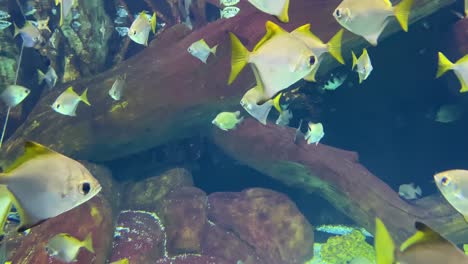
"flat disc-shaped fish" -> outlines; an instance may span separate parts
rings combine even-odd
[[[319,142],[323,137],[325,135],[322,123],[315,123],[309,122],[308,127],[308,131],[305,136],[305,141],[306,139],[308,144],[313,144],[314,142],[317,146]]]
[[[89,106],[90,104],[87,98],[87,89],[85,89],[85,90],[81,96],[77,94],[74,92],[72,87],[70,87],[62,93],[55,101],[51,106],[53,110],[61,114],[69,116],[76,116],[76,110],[78,106],[79,102],[83,102]]]
[[[18,230],[23,230],[31,227],[49,218],[54,217],[67,211],[72,209],[94,197],[101,189],[100,184],[83,165],[76,161],[49,149],[37,143],[28,141],[25,145],[25,153],[20,157],[0,175],[0,184],[5,184],[10,192],[20,215],[21,222]]]
[[[0,95],[0,97],[5,104],[9,107],[14,107],[21,103],[30,93],[29,89],[22,86],[16,85],[9,85]]]
[[[68,234],[64,233],[59,233],[50,239],[46,246],[46,250],[49,255],[53,257],[61,260],[68,263],[71,262],[76,262],[78,254],[81,248],[83,247],[92,253],[94,253],[94,250],[92,242],[92,237],[91,233],[82,241],[81,241],[74,237]]]
[[[434,175],[434,178],[436,185],[447,201],[460,213],[464,216],[466,221],[468,222],[468,170],[463,170],[457,169],[455,170],[450,170],[438,173]]]
[[[377,45],[378,39],[388,23],[390,16],[396,16],[402,27],[407,32],[408,17],[413,0],[403,0],[396,6],[394,8],[389,0],[343,0],[335,10],[333,15],[338,22],[344,27],[350,31],[365,38],[370,43],[375,46]]]
[[[111,98],[117,101],[120,100],[124,92],[126,85],[126,74],[122,74],[124,75],[119,75],[115,81],[114,82],[111,88],[108,93]]]

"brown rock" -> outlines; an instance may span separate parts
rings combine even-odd
[[[270,190],[255,188],[238,193],[217,193],[209,195],[208,204],[209,202],[208,216],[211,221],[227,230],[231,230],[234,234],[254,248],[256,253],[261,259],[270,264],[299,263],[303,263],[312,257],[313,239],[313,228],[299,211],[293,202],[284,195]]]

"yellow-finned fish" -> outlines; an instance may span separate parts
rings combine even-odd
[[[359,83],[361,83],[368,78],[373,69],[373,67],[370,58],[366,49],[364,47],[363,52],[359,58],[357,58],[353,51],[352,54],[352,61],[353,59],[352,65],[352,69],[356,71],[358,74],[359,79]]]
[[[73,88],[69,86],[69,88],[60,94],[60,95],[51,106],[53,110],[61,114],[69,116],[76,116],[76,110],[80,101],[84,102],[86,104],[89,106],[91,105],[88,100],[87,97],[87,89],[83,92],[81,96],[74,92]]]
[[[36,142],[28,141],[25,144],[25,149],[24,154],[17,159],[13,164],[0,174],[0,184],[6,185],[10,196],[20,216],[20,224],[17,231],[23,231],[40,223],[43,221],[61,214],[74,208],[94,197],[101,189],[101,185],[82,164],[74,160],[56,152]]]
[[[415,222],[416,233],[405,241],[399,248],[396,248],[392,238],[382,221],[376,217],[375,232],[375,240],[376,264],[391,264],[395,263],[414,264],[468,264],[468,256],[466,255],[452,243],[423,223],[419,222]]]
[[[251,53],[248,51],[234,34],[230,33],[232,46],[231,69],[228,84],[232,83],[245,66],[246,64],[251,63],[257,69],[259,77],[263,85],[263,93],[266,101],[296,82],[302,79],[310,73],[316,65],[317,57],[306,45],[303,41],[295,37],[271,21],[266,21],[266,35],[257,44]]]
[[[16,35],[21,35],[23,41],[23,45],[26,47],[35,48],[39,48],[45,41],[46,40],[42,37],[41,33],[38,28],[31,23],[31,21],[26,21],[23,27],[22,28],[18,28],[16,24],[14,24],[14,37],[18,36]]]
[[[52,257],[63,261],[68,263],[77,261],[77,257],[80,250],[83,247],[92,253],[94,253],[94,250],[92,240],[92,235],[90,232],[86,237],[83,241],[82,241],[66,233],[60,233],[51,238],[48,242],[46,249],[48,255]]]
[[[288,10],[289,8],[289,0],[247,0],[258,9],[265,13],[276,16],[281,22],[285,23],[289,22]]]
[[[437,187],[445,198],[459,213],[463,215],[466,221],[468,222],[468,170],[454,169],[456,170],[450,170],[438,173],[434,175],[434,179]]]
[[[240,111],[235,111],[237,112],[222,112],[217,115],[212,121],[212,123],[222,130],[227,131],[234,129],[238,126],[237,125],[243,121],[243,117],[240,116]]]
[[[310,24],[306,24],[298,28],[291,32],[291,35],[302,40],[312,51],[316,55],[318,59],[317,64],[313,71],[309,75],[305,77],[305,80],[310,81],[316,81],[315,76],[320,64],[323,60],[323,55],[326,53],[330,53],[339,63],[343,64],[345,63],[341,53],[341,46],[342,38],[344,30],[342,29],[337,32],[330,40],[328,43],[325,43],[319,38],[310,31]]]
[[[468,92],[468,54],[458,60],[453,64],[443,53],[439,52],[438,54],[439,58],[438,65],[438,69],[436,77],[438,78],[442,75],[449,70],[453,70],[459,81],[461,85],[460,93]]]
[[[30,91],[28,88],[18,85],[8,85],[3,91],[0,95],[0,99],[9,107],[14,107],[21,103],[30,93]]]
[[[41,84],[44,80],[49,88],[50,89],[54,88],[58,79],[58,77],[55,70],[52,66],[49,66],[47,72],[45,73],[38,69],[37,71],[38,75],[38,83]]]
[[[116,101],[120,100],[122,98],[124,91],[126,87],[126,82],[127,74],[125,73],[121,75],[120,75],[117,77],[108,93],[110,97]]]
[[[60,3],[61,6],[60,11],[60,19],[59,26],[63,26],[63,22],[70,12],[72,8],[77,6],[78,2],[77,0],[55,0],[55,4],[57,7]]]
[[[395,16],[404,31],[408,31],[408,20],[411,8],[414,0],[403,0],[394,7],[390,1],[391,0],[343,0],[335,10],[334,9],[333,15],[340,25],[357,35],[359,35],[366,39],[369,43],[375,46],[377,45],[379,37],[388,23],[391,16]]]
[[[148,39],[150,31],[152,31],[154,35],[156,31],[156,15],[155,11],[151,17],[143,11],[136,17],[136,18],[131,25],[128,31],[128,36],[135,42],[139,44],[147,46]]]
[[[201,61],[206,64],[208,58],[210,54],[211,54],[215,55],[217,50],[217,45],[216,45],[211,48],[208,45],[204,39],[200,39],[189,46],[187,50],[190,54],[197,58]]]

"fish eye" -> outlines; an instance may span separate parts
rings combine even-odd
[[[342,14],[340,10],[341,9],[336,9],[335,12],[335,16],[338,18],[340,18]]]
[[[188,52],[192,52],[192,48],[190,46],[187,50]]]
[[[56,108],[59,109],[61,105],[60,104],[56,104]]]
[[[309,59],[309,63],[310,65],[314,65],[316,61],[316,60],[315,56],[310,56]]]
[[[90,184],[89,182],[85,182],[81,184],[80,187],[80,193],[84,195],[86,195],[90,192],[91,188]]]
[[[444,176],[441,180],[441,184],[444,186],[446,186],[450,183],[450,179],[449,178]]]

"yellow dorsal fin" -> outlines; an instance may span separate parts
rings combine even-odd
[[[392,4],[390,0],[382,0],[390,7],[392,7]]]
[[[354,52],[352,50],[352,67],[353,71],[355,67],[356,67],[358,59],[357,58]]]
[[[74,91],[72,86],[71,86],[64,92],[69,93],[75,95],[79,97],[79,95]]]
[[[286,0],[282,10],[281,11],[281,12],[277,17],[280,21],[284,23],[288,23],[289,21],[288,11],[289,9],[289,0]]]
[[[143,20],[143,18],[149,19],[148,18],[146,14],[145,11],[141,11],[139,16],[141,16]]]
[[[376,218],[375,229],[375,237],[374,244],[376,256],[376,264],[391,264],[395,263],[394,259],[394,255],[395,249],[394,243],[383,222],[378,218]]]
[[[26,141],[25,144],[25,150],[23,154],[12,163],[12,165],[7,168],[4,172],[8,174],[10,172],[17,168],[26,162],[38,156],[43,155],[52,154],[56,154],[56,152],[36,142],[30,141]]]
[[[265,25],[266,29],[266,33],[262,39],[257,43],[253,50],[253,52],[259,49],[263,44],[274,36],[280,34],[285,33],[289,33],[283,29],[272,21],[267,21]]]
[[[151,26],[153,34],[157,33],[156,32],[156,25],[157,19],[156,12],[154,12],[152,17],[151,18]]]
[[[408,238],[405,242],[401,244],[400,249],[400,251],[404,251],[410,247],[417,244],[430,241],[442,241],[449,242],[439,234],[430,228],[426,225],[420,222],[415,222],[415,226],[418,231],[412,236]]]
[[[299,33],[311,38],[323,44],[323,41],[318,37],[310,31],[310,24],[306,24],[304,25],[299,27],[292,31],[291,33]]]

